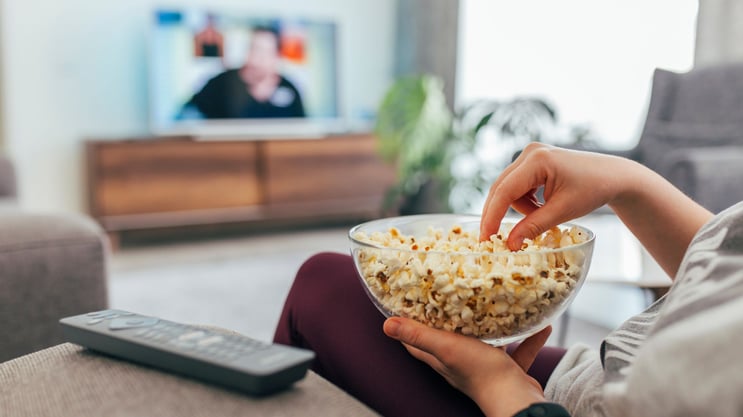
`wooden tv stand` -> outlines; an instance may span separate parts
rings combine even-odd
[[[336,221],[374,218],[380,215],[385,192],[394,180],[394,169],[380,159],[376,151],[376,139],[370,134],[352,134],[309,139],[231,140],[198,140],[189,137],[145,138],[118,140],[93,140],[86,143],[89,212],[116,241],[121,232],[192,226],[250,222],[308,222],[332,219]]]

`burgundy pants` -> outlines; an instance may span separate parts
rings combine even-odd
[[[362,287],[350,256],[336,253],[321,253],[307,260],[300,269],[288,296],[275,335],[275,342],[311,349],[316,353],[313,370],[383,415],[388,417],[401,416],[482,416],[481,412],[475,403],[448,383],[427,365],[410,356],[400,343],[387,337],[382,330],[384,318],[368,298]],[[544,386],[565,351],[559,348],[544,347],[528,373]]]

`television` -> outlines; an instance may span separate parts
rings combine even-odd
[[[158,135],[190,135],[198,137],[282,137],[315,136],[343,131],[343,121],[339,107],[337,48],[337,24],[331,20],[245,13],[231,13],[197,9],[158,9],[154,11],[150,50],[149,114],[151,130]]]

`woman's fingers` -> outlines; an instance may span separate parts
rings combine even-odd
[[[607,159],[583,153],[568,151],[546,145],[530,144],[519,157],[494,183],[484,207],[480,230],[480,240],[487,240],[493,234],[498,232],[501,222],[510,206],[526,216],[514,226],[509,235],[507,245],[510,250],[520,250],[524,239],[533,239],[542,233],[559,224],[586,214],[606,203],[612,195],[611,178],[602,174],[606,169]],[[544,202],[537,201],[535,193],[539,187],[544,187]],[[589,175],[592,171],[602,175]]]
[[[552,330],[551,326],[546,327],[546,328],[524,340],[515,350],[511,355],[512,359],[526,372],[532,365],[539,351],[545,344],[550,335]]]
[[[543,205],[526,214],[513,228],[509,234],[508,238],[507,245],[511,250],[520,250],[524,239],[533,239],[558,224],[575,218],[575,212],[569,207],[564,207],[561,201],[564,199],[560,196],[552,199]]]
[[[537,190],[532,188],[528,193],[511,203],[511,207],[512,207],[517,211],[522,214],[527,215],[531,213],[541,207],[542,207],[543,203],[539,201],[536,195]]]
[[[523,151],[517,159],[507,166],[491,186],[483,209],[480,236],[480,240],[487,240],[492,234],[497,233],[501,221],[508,209],[511,203],[508,198],[500,198],[499,192],[502,182],[509,178],[512,172],[520,166],[526,156]]]
[[[413,356],[431,365],[451,362],[459,357],[461,352],[470,352],[474,349],[478,350],[489,346],[477,339],[446,331],[431,328],[414,320],[397,317],[393,317],[386,320],[383,327],[385,334],[403,343]]]
[[[539,384],[523,370],[533,362],[539,346],[543,345],[550,332],[544,331],[524,342],[516,350],[513,356],[509,356],[504,350],[495,348],[477,339],[459,334],[430,328],[413,320],[396,317],[385,320],[384,332],[389,336],[401,342],[411,355],[429,366],[447,380],[451,385],[470,397],[484,410],[491,410],[490,415],[509,415],[531,403],[545,400]],[[496,397],[500,392],[504,393],[504,397]]]
[[[508,174],[504,174],[495,182],[491,188],[491,192],[486,202],[481,219],[480,240],[487,240],[492,235],[497,233],[500,227],[501,222],[508,210],[512,205],[519,211],[523,213],[528,213],[537,209],[540,205],[534,194],[536,189],[539,187],[538,181],[528,179],[521,175],[519,171],[515,170]]]
[[[440,335],[433,332],[426,326],[413,320],[397,317],[393,317],[386,320],[383,327],[385,334],[399,341],[417,348],[425,352],[431,353],[440,350],[447,335]]]
[[[515,161],[507,167],[494,183],[491,188],[483,210],[480,232],[480,240],[487,240],[493,234],[497,233],[501,222],[509,207],[513,206],[518,211],[525,214],[529,214],[541,206],[540,202],[536,199],[535,192],[539,187],[544,185],[548,177],[544,160],[545,154],[553,148],[542,144],[529,144]]]
[[[403,345],[410,354],[415,358],[425,363],[440,374],[444,373],[445,367],[437,357],[414,346],[402,342]]]

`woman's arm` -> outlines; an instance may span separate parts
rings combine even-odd
[[[627,181],[631,186],[627,187],[608,203],[622,221],[638,239],[669,276],[673,278],[692,239],[697,232],[713,215],[669,183],[660,175],[637,163],[628,161],[638,167],[627,172]]]
[[[508,242],[510,249],[519,249],[524,238],[533,238],[557,224],[588,214],[604,204],[608,204],[666,272],[673,277],[693,236],[713,215],[689,198],[659,175],[643,165],[627,159],[607,155],[567,150],[541,144],[530,144],[493,184],[485,204],[481,229],[481,239],[486,239],[498,230],[500,223],[510,205],[526,216],[511,231]],[[544,186],[544,205],[537,201],[534,194],[539,186]]]

